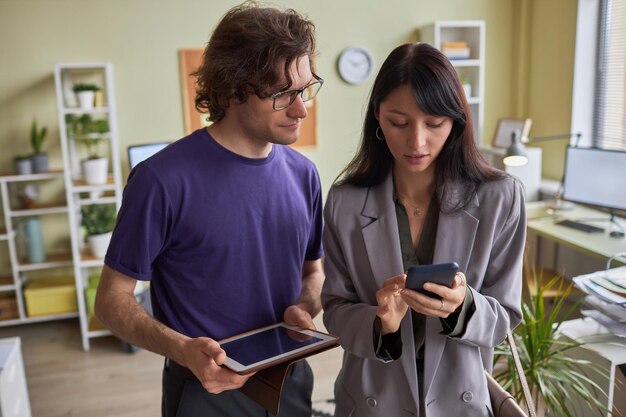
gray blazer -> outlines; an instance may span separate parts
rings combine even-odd
[[[324,241],[326,278],[322,292],[325,325],[330,333],[338,335],[344,352],[343,364],[335,384],[336,416],[409,416],[419,414],[416,364],[411,315],[407,313],[401,324],[402,354],[398,360],[386,363],[375,355],[373,328],[377,305],[375,294],[386,279],[404,273],[393,196],[392,178],[390,174],[382,184],[369,188],[360,188],[348,185],[332,186],[324,210],[325,224]],[[451,214],[440,213],[433,263],[456,261],[466,274],[468,286],[474,297],[475,310],[461,336],[451,337],[441,334],[442,328],[439,319],[427,317],[426,324],[424,387],[427,417],[472,416],[488,416],[491,408],[483,368],[491,371],[493,348],[505,339],[507,329],[515,327],[521,321],[522,258],[525,244],[526,224],[523,187],[514,177],[482,184],[468,208]]]

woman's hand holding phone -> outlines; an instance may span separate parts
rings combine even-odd
[[[457,309],[464,302],[466,287],[464,273],[458,272],[458,264],[453,262],[440,264],[414,266],[409,268],[405,291],[402,291],[402,296],[405,302],[415,311],[433,317],[446,317]]]

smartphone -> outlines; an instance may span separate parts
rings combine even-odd
[[[443,298],[438,295],[429,291],[423,289],[423,284],[429,282],[450,287],[453,283],[455,275],[458,270],[459,266],[455,261],[450,263],[446,263],[427,265],[417,265],[409,267],[407,274],[406,284],[406,288],[412,289],[430,297],[438,299]]]

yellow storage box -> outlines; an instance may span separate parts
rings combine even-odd
[[[74,281],[71,277],[60,277],[54,278],[33,280],[26,284],[24,290],[24,296],[26,304],[27,315],[30,317],[75,312],[77,311],[76,291]]]

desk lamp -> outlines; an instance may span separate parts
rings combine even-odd
[[[514,130],[511,134],[511,144],[507,149],[503,162],[506,166],[522,166],[528,164],[528,159],[525,144],[527,143],[547,141],[568,138],[575,136],[577,137],[573,147],[577,147],[582,137],[582,133],[568,133],[530,138],[522,136],[520,130]],[[545,207],[549,210],[564,210],[574,208],[573,204],[567,202],[562,199],[563,189],[563,179],[561,179],[559,187],[552,200],[545,201]]]
[[[514,130],[511,134],[511,144],[507,149],[506,154],[503,160],[504,164],[508,166],[521,166],[526,165],[528,161],[525,144],[535,142],[549,141],[558,139],[571,138],[572,136],[576,136],[574,147],[577,147],[582,136],[582,133],[568,133],[546,136],[530,138],[522,136],[520,130]]]

